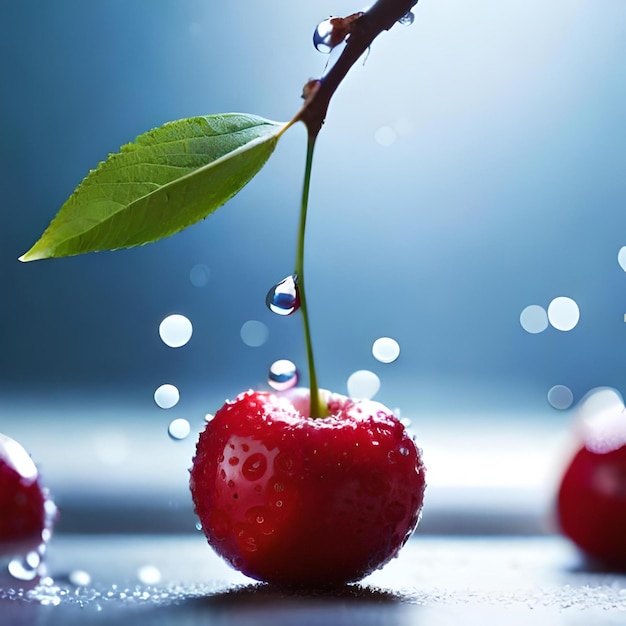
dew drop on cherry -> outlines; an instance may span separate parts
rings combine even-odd
[[[319,23],[314,32],[313,37],[313,42],[316,49],[323,54],[329,54],[332,49],[331,41],[332,37],[333,26],[331,22],[331,17]]]
[[[271,288],[268,293],[266,299],[266,305],[271,311],[279,315],[286,316],[292,314],[300,308],[300,298],[297,283],[297,277],[295,274],[287,277]]]
[[[276,361],[270,366],[268,378],[268,382],[271,387],[277,391],[284,391],[293,387],[298,383],[298,372],[294,363],[289,360],[282,359]]]
[[[415,17],[414,12],[410,11],[403,16],[398,20],[398,23],[405,26],[409,26],[413,24]]]
[[[254,481],[258,480],[264,476],[268,467],[267,458],[261,453],[252,453],[244,462],[242,468],[242,474],[247,480]]]

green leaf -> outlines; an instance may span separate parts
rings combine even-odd
[[[65,203],[39,240],[19,260],[24,261],[76,255],[94,251],[119,249],[149,243],[176,233],[206,217],[230,199],[248,183],[267,161],[287,125],[251,115],[234,113],[191,118],[171,122],[137,137],[135,142],[123,146],[119,153],[111,155],[88,174]]]

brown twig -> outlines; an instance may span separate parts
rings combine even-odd
[[[417,0],[378,0],[375,4],[356,19],[350,23],[350,30],[345,47],[340,56],[326,75],[322,78],[309,81],[305,86],[303,94],[305,102],[293,121],[302,121],[306,126],[310,139],[315,139],[324,122],[330,101],[336,90],[351,68],[368,49],[374,40],[381,32],[388,30],[413,8],[417,4]]]

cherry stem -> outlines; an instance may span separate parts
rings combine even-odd
[[[302,315],[305,344],[309,377],[310,401],[310,417],[314,418],[323,416],[321,403],[314,359],[308,312],[305,286],[304,265],[304,251],[306,223],[313,156],[316,137],[309,133],[308,137],[305,169],[301,204],[300,221],[298,230],[296,258],[294,272],[297,277],[297,285],[300,301],[300,310]]]
[[[295,269],[299,294],[309,374],[310,402],[310,416],[314,418],[325,416],[326,408],[320,397],[314,360],[305,288],[304,265],[304,246],[306,222],[313,155],[316,139],[325,119],[330,101],[339,85],[356,62],[369,48],[374,39],[382,32],[389,29],[394,25],[416,5],[418,0],[377,0],[374,5],[360,15],[354,22],[341,55],[326,75],[318,80],[311,80],[305,87],[303,95],[305,99],[304,105],[292,120],[286,125],[285,130],[298,121],[303,122],[307,129],[307,151],[302,198]]]

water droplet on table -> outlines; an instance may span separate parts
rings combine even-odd
[[[22,557],[16,558],[10,561],[8,565],[9,574],[15,579],[23,581],[32,581],[38,576],[41,563],[41,558],[38,552],[32,551]]]
[[[285,359],[275,361],[269,368],[268,382],[271,387],[278,391],[283,391],[294,387],[298,381],[298,372],[294,363]]]
[[[269,290],[266,299],[266,306],[273,312],[279,315],[286,316],[292,314],[300,308],[300,298],[297,283],[297,277],[295,274],[287,277],[278,283]]]
[[[161,580],[162,576],[160,570],[156,566],[152,565],[145,565],[140,567],[137,571],[137,576],[142,583],[148,585],[153,585],[158,584]]]
[[[169,425],[168,430],[168,434],[171,439],[179,441],[184,439],[188,437],[191,431],[190,423],[186,419],[182,418],[177,418],[172,421]]]
[[[174,385],[168,384],[164,384],[157,388],[154,394],[155,403],[160,407],[164,409],[168,409],[173,407],[178,403],[180,398],[179,391]]]
[[[163,319],[159,326],[159,334],[163,342],[170,347],[175,348],[181,347],[187,344],[192,335],[193,329],[191,322],[187,317],[179,314],[173,314]]]
[[[91,577],[89,573],[83,570],[76,569],[72,571],[68,576],[69,582],[73,585],[79,587],[88,587],[91,583]]]

